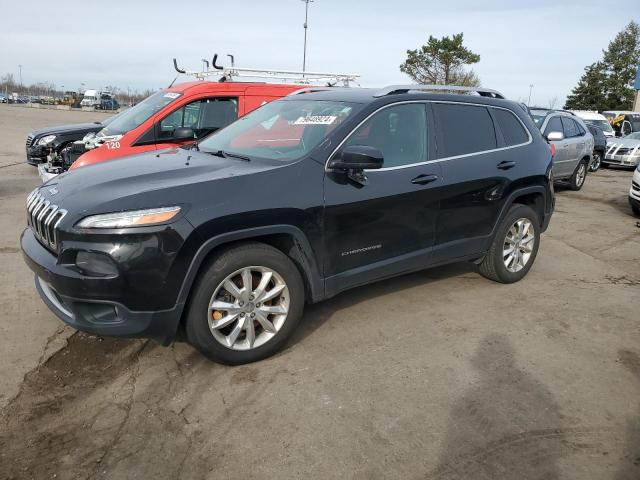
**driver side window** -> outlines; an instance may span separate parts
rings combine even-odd
[[[173,138],[173,133],[176,128],[185,127],[192,128],[195,134],[196,138],[201,138],[231,123],[237,119],[238,107],[238,102],[237,98],[209,98],[207,99],[201,99],[188,104],[171,113],[159,122],[157,135],[160,140],[167,140]]]
[[[375,147],[382,152],[384,160],[383,168],[408,165],[425,161],[427,149],[426,140],[426,109],[424,104],[418,103],[410,103],[385,108],[375,114],[359,127],[348,139],[344,144],[342,148],[349,146],[356,145]]]

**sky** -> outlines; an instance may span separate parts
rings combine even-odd
[[[298,70],[302,69],[304,6],[303,0],[151,1],[139,0],[99,2],[91,1],[0,0],[0,11],[5,19],[23,19],[19,21],[0,21],[0,75],[13,72],[17,80],[21,63],[23,83],[48,82],[76,91],[83,82],[86,89],[114,85],[122,89],[157,89],[168,85],[176,76],[171,59],[177,57],[180,65],[190,69],[201,69],[201,58],[211,58],[216,51],[226,62],[226,54],[235,54],[237,67]],[[554,101],[560,107],[582,74],[584,67],[601,58],[603,50],[619,31],[632,20],[640,23],[640,1],[499,0],[461,1],[398,0],[388,1],[345,0],[314,0],[309,7],[307,70],[361,74],[360,85],[370,87],[411,82],[399,69],[408,49],[419,48],[432,35],[439,37],[463,32],[466,46],[482,57],[473,67],[485,87],[499,90],[512,100],[527,101],[533,84],[531,104],[547,106]]]

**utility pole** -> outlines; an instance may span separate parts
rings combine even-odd
[[[309,3],[313,2],[315,0],[302,0],[305,4],[305,21],[303,27],[304,25],[304,39],[303,62],[303,76],[304,78],[304,73],[306,70],[306,60],[307,40],[308,18],[308,13]]]
[[[19,69],[19,79],[21,94],[23,89],[22,80],[22,65],[20,64],[18,65]]]
[[[527,106],[530,106],[531,100],[532,90],[534,86],[535,85],[531,84],[529,86],[530,90],[529,93],[529,97],[528,101]]]

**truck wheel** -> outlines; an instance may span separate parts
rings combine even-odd
[[[540,221],[535,211],[526,205],[514,204],[499,225],[489,250],[479,266],[479,273],[489,279],[502,283],[513,283],[519,281],[527,274],[534,262],[538,251],[540,232]]]
[[[599,152],[595,152],[594,151],[592,160],[589,169],[590,172],[597,172],[602,164],[602,154]]]
[[[244,243],[225,250],[205,267],[195,285],[187,312],[185,329],[188,341],[204,355],[214,361],[232,365],[254,362],[269,357],[281,349],[293,333],[301,318],[304,306],[304,285],[299,271],[292,261],[280,251],[268,245],[260,243]]]
[[[587,162],[582,159],[577,166],[573,174],[570,178],[569,183],[571,190],[578,191],[583,187],[587,174]]]

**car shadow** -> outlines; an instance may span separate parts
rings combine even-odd
[[[348,290],[316,304],[307,305],[301,322],[289,343],[289,347],[299,343],[312,334],[339,311],[346,309],[375,297],[384,296],[423,285],[453,277],[476,273],[476,268],[473,263],[462,262],[406,274]]]
[[[448,479],[499,479],[503,480],[540,479],[550,480],[560,478],[560,459],[568,453],[561,409],[549,389],[517,365],[515,350],[505,335],[489,334],[481,341],[470,361],[479,378],[451,408],[437,469],[427,478]]]

